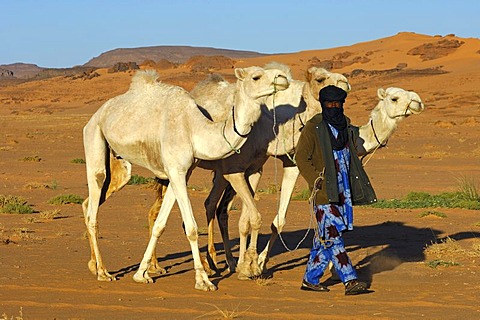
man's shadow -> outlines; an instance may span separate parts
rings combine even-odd
[[[366,252],[365,256],[355,264],[360,279],[370,285],[374,274],[392,270],[405,262],[422,262],[426,259],[424,251],[427,245],[443,241],[447,237],[441,238],[442,231],[430,228],[419,228],[408,226],[403,222],[395,221],[388,221],[375,225],[354,227],[353,231],[344,233],[344,237],[347,253],[353,253],[359,250]],[[307,256],[295,258],[276,265],[271,265],[266,274],[267,277],[272,277],[277,271],[288,270],[298,267],[306,268]],[[291,232],[283,232],[282,236],[287,245],[295,244],[303,238],[307,229]],[[447,236],[455,240],[459,240],[480,237],[480,233],[471,231],[453,234]],[[287,252],[281,241],[277,239],[272,249],[271,257]],[[311,249],[313,238],[313,232],[311,229],[308,235],[298,248]],[[260,251],[269,239],[269,235],[262,235],[259,239],[259,245]],[[338,281],[331,278],[327,280],[327,285]],[[364,255],[360,251],[358,255]]]

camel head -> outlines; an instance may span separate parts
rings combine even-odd
[[[379,105],[383,105],[383,108],[386,114],[390,118],[399,120],[409,116],[409,115],[421,113],[425,107],[420,98],[418,94],[413,91],[407,91],[403,89],[394,87],[390,87],[385,90],[383,88],[379,88],[377,91],[378,98],[380,99]]]
[[[237,132],[242,136],[249,132],[254,123],[258,120],[261,114],[261,105],[265,104],[266,99],[277,92],[282,91],[288,88],[289,84],[286,73],[278,69],[265,69],[255,66],[245,68],[236,68],[235,73],[237,80],[235,86],[235,93],[233,105],[233,117]]]
[[[244,99],[248,99],[257,100],[261,98],[269,96],[279,91],[287,89],[289,85],[287,74],[283,71],[279,69],[265,69],[255,66],[245,68],[235,68],[235,75],[237,78],[237,92],[241,93]]]
[[[351,87],[349,83],[347,78],[343,75],[338,73],[333,73],[326,70],[322,68],[316,67],[310,67],[306,73],[306,78],[311,94],[317,102],[319,98],[319,91],[326,86],[331,85],[337,86],[347,92],[351,91]]]

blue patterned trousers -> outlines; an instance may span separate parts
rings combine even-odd
[[[318,224],[320,237],[315,236],[304,276],[304,280],[312,284],[318,284],[326,269],[331,260],[342,282],[345,283],[351,280],[357,279],[357,274],[346,252],[342,236],[342,232],[337,230],[337,227],[334,221],[337,217],[331,214],[330,205],[318,206],[315,208]]]

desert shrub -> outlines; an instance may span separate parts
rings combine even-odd
[[[278,192],[280,188],[274,184],[269,184],[266,188],[262,189],[258,189],[258,193],[273,194],[277,193]]]
[[[292,196],[292,200],[308,200],[311,194],[310,190],[307,188],[302,190],[298,193],[296,195]]]
[[[56,205],[69,204],[81,204],[84,200],[83,198],[77,195],[71,194],[68,194],[64,195],[59,195],[52,198],[47,202],[50,204]]]
[[[441,218],[446,218],[447,216],[446,214],[438,211],[432,211],[428,210],[430,211],[425,211],[420,214],[419,216],[422,217],[430,216],[432,215]]]
[[[30,206],[24,198],[10,195],[4,196],[6,195],[0,195],[0,212],[5,213],[30,214],[34,212],[33,208]]]
[[[436,268],[439,266],[449,267],[450,266],[459,266],[460,264],[456,262],[452,261],[446,261],[439,259],[434,259],[436,260],[429,261],[425,264],[431,268]]]
[[[433,208],[437,207],[452,208],[461,208],[475,210],[480,210],[480,199],[473,200],[469,199],[465,193],[459,191],[457,192],[447,192],[435,195],[424,192],[411,192],[406,195],[404,199],[392,199],[388,200],[382,199],[371,206],[379,208],[405,208],[409,209],[416,208]]]
[[[52,210],[42,211],[39,213],[39,217],[42,219],[47,220],[52,220],[58,218],[60,215],[60,209],[56,209]]]
[[[35,155],[36,156],[30,156],[24,157],[23,159],[19,159],[22,161],[27,162],[40,162],[42,160],[39,156]]]
[[[74,160],[73,158],[70,162],[72,163],[79,164],[84,164],[87,162],[84,159],[80,158],[76,158]]]
[[[141,176],[134,174],[136,175],[132,175],[130,181],[127,183],[130,185],[139,185],[148,184],[154,181],[154,178],[148,178]]]

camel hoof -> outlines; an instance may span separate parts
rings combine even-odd
[[[236,267],[236,261],[233,259],[229,261],[227,261],[227,265],[228,267],[227,269],[229,273],[235,273],[237,265]]]
[[[116,281],[117,279],[117,278],[109,274],[105,275],[106,274],[100,275],[100,273],[97,277],[97,280],[100,281],[108,282],[111,281]]]
[[[159,275],[168,273],[166,272],[168,271],[164,268],[163,268],[157,264],[158,265],[151,265],[148,270],[149,273],[159,274]]]
[[[195,289],[203,291],[216,291],[217,289],[217,288],[213,283],[205,281],[200,281],[202,282],[197,282],[195,285]]]
[[[145,283],[145,284],[154,282],[152,278],[150,277],[146,271],[144,272],[136,271],[138,272],[134,274],[133,279],[135,282],[140,283]]]
[[[239,272],[237,276],[237,279],[240,280],[244,281],[247,280],[251,280],[251,275],[247,275],[241,272]]]
[[[251,279],[253,275],[251,272],[250,263],[246,262],[242,262],[237,265],[238,274],[237,278],[240,280],[249,280]]]

